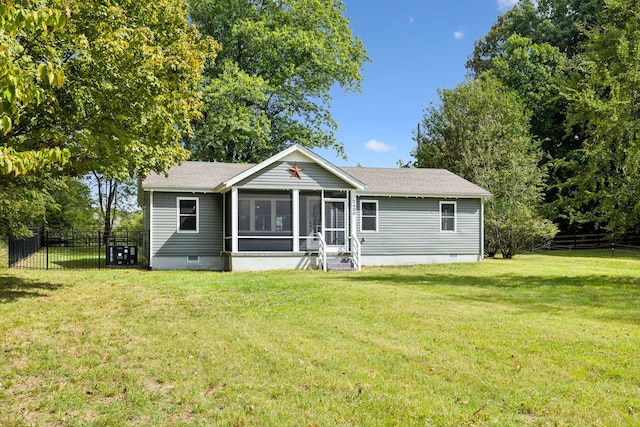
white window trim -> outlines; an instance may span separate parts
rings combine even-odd
[[[455,201],[440,201],[439,206],[439,224],[440,232],[445,233],[455,233],[457,230],[457,202]],[[443,230],[442,223],[442,206],[445,204],[454,205],[454,213],[453,217],[454,221],[454,229],[452,230]]]
[[[176,225],[177,233],[194,234],[199,233],[199,220],[200,216],[199,203],[199,197],[176,197]],[[180,216],[181,218],[180,209],[180,202],[183,200],[189,200],[194,201],[195,199],[196,205],[196,215],[195,213],[196,221],[196,230],[180,230]]]
[[[377,233],[379,230],[379,209],[378,200],[365,199],[361,199],[359,207],[360,207],[360,233]],[[375,208],[375,213],[376,211],[375,218],[376,219],[375,226],[375,230],[363,230],[363,210],[362,203],[374,203],[376,207]]]

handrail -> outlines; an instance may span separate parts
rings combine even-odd
[[[318,254],[319,262],[323,270],[323,271],[327,271],[327,267],[326,256],[327,258],[326,249],[326,244],[324,238],[321,233],[317,233],[319,244]]]
[[[357,271],[361,271],[361,244],[357,237],[355,233],[351,233],[351,251],[352,259],[354,266]]]

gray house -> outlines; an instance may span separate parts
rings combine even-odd
[[[487,191],[446,170],[350,167],[337,167],[304,147],[295,145],[258,164],[236,164],[197,162],[186,162],[169,170],[167,176],[154,174],[140,182],[139,201],[144,211],[145,225],[150,231],[149,266],[154,269],[250,270],[349,267],[359,270],[362,266],[477,261],[483,258],[483,200],[490,195]]]

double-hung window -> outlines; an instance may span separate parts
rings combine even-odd
[[[183,198],[179,197],[177,200],[177,209],[178,213],[177,224],[177,231],[181,233],[199,233],[199,198]]]
[[[449,202],[441,201],[440,204],[440,226],[441,232],[456,232],[456,202]]]
[[[378,202],[375,200],[360,200],[360,228],[361,232],[378,232]]]

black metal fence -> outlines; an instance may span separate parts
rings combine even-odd
[[[148,267],[149,231],[112,231],[106,240],[103,230],[51,230],[41,227],[31,230],[34,236],[22,239],[9,239],[9,267],[24,269],[96,269],[118,267]]]

